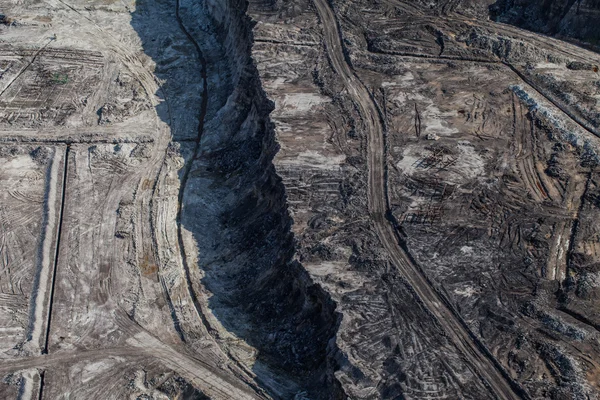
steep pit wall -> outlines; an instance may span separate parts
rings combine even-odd
[[[511,24],[540,33],[583,41],[594,46],[597,51],[600,47],[600,28],[597,23],[600,16],[600,0],[559,0],[541,1],[519,0],[499,0],[490,7],[491,18],[497,21]]]
[[[208,90],[208,102],[199,150],[191,168],[183,200],[182,226],[193,234],[198,247],[198,263],[204,275],[202,283],[209,293],[209,306],[220,324],[258,350],[258,357],[253,369],[261,383],[277,397],[289,398],[306,391],[313,398],[332,398],[335,386],[327,364],[330,339],[334,336],[338,322],[334,304],[317,285],[313,284],[303,267],[294,260],[294,242],[284,188],[273,167],[272,160],[278,149],[269,115],[274,106],[266,97],[250,54],[252,42],[252,21],[245,15],[246,3],[240,0],[182,0],[180,6],[181,20],[198,44],[206,61]]]

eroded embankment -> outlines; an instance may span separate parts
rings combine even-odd
[[[317,285],[313,284],[303,267],[294,260],[294,241],[290,228],[292,222],[287,210],[285,191],[280,178],[276,174],[272,161],[278,149],[272,124],[268,118],[273,106],[264,93],[251,54],[253,22],[245,15],[246,4],[243,0],[207,1],[180,0],[180,19],[196,41],[206,62],[208,103],[199,148],[186,180],[181,219],[182,226],[193,234],[198,247],[200,267],[204,275],[202,282],[209,294],[209,307],[220,324],[258,350],[258,357],[253,369],[261,383],[276,397],[290,398],[304,390],[313,398],[331,398],[336,391],[328,356],[333,350],[330,343],[338,324],[334,303]]]

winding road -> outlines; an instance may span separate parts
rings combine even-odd
[[[386,172],[384,128],[379,112],[367,89],[354,73],[345,58],[337,21],[333,11],[326,0],[313,0],[321,21],[327,53],[335,71],[342,79],[346,89],[356,104],[366,127],[368,138],[368,200],[369,210],[377,235],[397,269],[412,287],[420,300],[437,319],[449,339],[457,348],[471,367],[474,373],[482,379],[495,397],[502,399],[526,399],[530,397],[511,379],[498,362],[469,329],[459,315],[435,289],[430,283],[424,274],[400,246],[395,228],[386,218],[388,210],[386,190]]]

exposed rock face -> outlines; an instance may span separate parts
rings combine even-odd
[[[490,7],[491,16],[496,21],[508,23],[530,30],[548,35],[576,39],[596,46],[600,45],[600,27],[597,23],[600,19],[600,2],[596,0],[561,0],[543,1],[499,0]]]
[[[259,352],[258,362],[253,368],[259,379],[281,397],[291,397],[296,393],[305,390],[314,398],[328,398],[333,396],[334,385],[327,371],[328,342],[333,337],[337,324],[333,303],[317,285],[313,284],[303,267],[293,258],[295,252],[284,188],[271,163],[278,149],[269,115],[273,108],[262,89],[256,68],[251,59],[252,23],[246,14],[244,1],[214,1],[198,2],[181,0],[181,18],[198,44],[206,66],[208,102],[199,148],[192,162],[183,202],[182,226],[193,233],[198,250],[198,263],[204,274],[202,282],[211,295],[208,306],[225,329],[242,338]]]

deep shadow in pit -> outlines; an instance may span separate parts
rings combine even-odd
[[[597,22],[600,17],[600,0],[550,0],[542,1],[520,0],[497,0],[489,6],[490,20],[516,26],[520,28],[570,41],[575,44],[593,51],[600,52],[600,26]]]
[[[142,40],[144,51],[157,65],[156,74],[163,82],[160,96],[164,101],[157,108],[159,116],[172,127],[175,145],[190,159],[180,172],[182,190],[179,197],[181,207],[177,217],[180,227],[192,232],[198,247],[198,264],[205,274],[201,284],[211,293],[209,308],[225,328],[258,350],[258,358],[253,369],[261,385],[275,398],[337,399],[344,398],[334,377],[335,336],[340,321],[334,303],[320,287],[312,282],[306,271],[294,258],[294,241],[284,187],[271,161],[278,150],[273,125],[268,117],[274,106],[262,89],[257,69],[251,57],[253,23],[246,14],[245,0],[138,0],[131,24]],[[180,232],[179,248],[183,248],[183,238]]]

